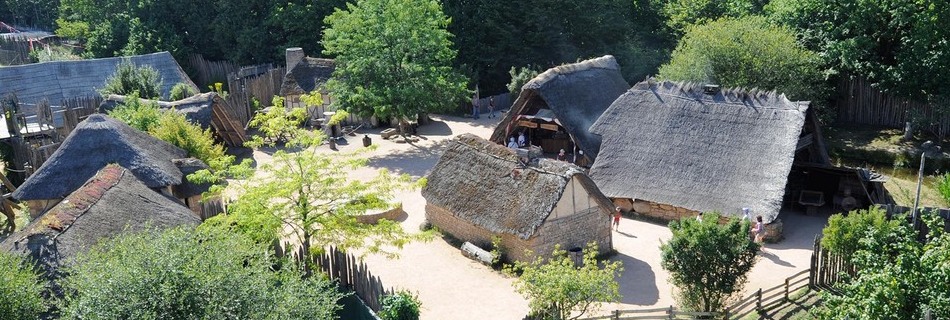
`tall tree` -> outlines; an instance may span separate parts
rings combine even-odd
[[[736,218],[731,218],[726,224],[720,224],[720,216],[716,213],[704,213],[700,219],[689,217],[668,224],[672,233],[672,238],[661,246],[662,267],[670,273],[670,282],[678,288],[677,299],[679,304],[692,310],[706,312],[722,312],[726,302],[735,294],[740,292],[755,262],[758,245],[749,238],[749,224]]]
[[[690,26],[695,25],[700,25],[726,17],[732,17],[734,18],[761,13],[768,0],[731,0],[727,1],[717,0],[667,0],[662,4],[663,14],[666,18],[667,25],[679,34],[685,33]]]
[[[787,28],[770,24],[765,18],[751,16],[737,19],[725,18],[704,25],[692,26],[679,43],[670,62],[660,68],[660,77],[672,80],[710,82],[728,87],[741,87],[774,90],[787,94],[791,99],[819,101],[825,98],[821,91],[815,88],[821,86],[823,80],[817,55],[799,45],[793,32]]]
[[[450,21],[443,13],[440,2],[435,0],[359,0],[346,6],[346,10],[338,10],[326,18],[323,43],[325,47],[324,54],[336,57],[336,70],[327,85],[337,98],[332,105],[358,115],[405,119],[419,113],[448,110],[457,106],[468,94],[465,88],[467,81],[450,66],[457,53],[452,47],[451,35],[446,29]]]
[[[396,176],[382,169],[375,178],[365,181],[348,178],[350,172],[366,166],[368,160],[357,155],[362,151],[329,154],[317,152],[316,147],[322,145],[323,133],[298,129],[286,136],[285,149],[273,152],[273,163],[261,165],[254,176],[245,182],[232,184],[241,195],[228,206],[226,214],[214,217],[206,222],[207,226],[233,229],[249,236],[256,241],[268,244],[278,241],[289,241],[308,255],[311,249],[321,250],[329,244],[342,249],[361,249],[371,252],[385,252],[392,247],[399,248],[411,240],[425,238],[428,234],[408,235],[397,222],[384,219],[375,224],[359,222],[358,217],[371,210],[388,210],[398,206],[393,201],[394,191],[412,187],[409,175]],[[265,143],[262,137],[256,137],[249,145],[256,148],[264,146],[275,147],[274,140]],[[289,114],[267,115],[271,121],[276,116],[289,116]],[[290,123],[290,120],[282,120],[275,123]]]

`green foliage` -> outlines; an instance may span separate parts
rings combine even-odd
[[[418,320],[420,311],[421,303],[416,296],[407,291],[401,291],[394,294],[383,297],[382,302],[382,309],[379,313],[379,317],[384,320]]]
[[[346,10],[338,10],[326,18],[323,42],[325,54],[336,57],[336,67],[333,76],[327,84],[328,89],[338,98],[333,101],[333,107],[363,116],[375,115],[380,118],[414,118],[416,114],[449,110],[455,107],[467,97],[466,80],[450,66],[457,53],[452,47],[451,35],[446,29],[450,21],[443,12],[440,2],[435,0],[359,0],[346,6]]]
[[[829,72],[865,77],[885,91],[895,92],[921,100],[926,100],[931,97],[950,94],[946,84],[950,79],[950,74],[931,72],[950,68],[946,39],[950,36],[950,2],[944,1],[891,0],[885,1],[868,0],[846,1],[802,0],[774,0],[766,7],[772,19],[795,29],[803,42],[811,49],[819,52],[830,68]]]
[[[299,107],[293,108],[289,110],[284,106],[284,98],[277,96],[273,96],[272,105],[264,112],[260,112],[256,113],[249,123],[249,127],[257,128],[261,135],[254,138],[265,139],[277,143],[282,143],[294,139],[296,134],[300,132],[299,128],[307,120],[307,112],[305,108]],[[258,146],[263,141],[257,141]]]
[[[883,209],[872,207],[873,208],[851,211],[847,215],[837,214],[832,215],[828,220],[827,226],[822,231],[823,236],[821,243],[822,247],[832,252],[842,255],[845,259],[850,260],[851,256],[861,247],[860,240],[866,237],[878,238],[883,237],[901,227],[901,223],[896,220],[887,220],[886,213]],[[867,232],[874,232],[874,234],[868,236]]]
[[[669,227],[672,232],[672,238],[661,246],[663,268],[670,273],[670,281],[678,290],[678,302],[681,306],[690,310],[705,312],[721,312],[727,303],[736,293],[740,293],[750,271],[754,265],[759,246],[749,239],[750,227],[748,223],[732,217],[727,223],[721,225],[719,213],[704,213],[701,220],[689,217],[670,223]]]
[[[46,30],[54,25],[58,8],[59,0],[0,0],[0,21],[16,26],[29,26]]]
[[[535,77],[540,73],[532,68],[524,67],[520,68],[512,67],[509,71],[509,75],[511,76],[511,80],[507,86],[509,92],[513,95],[519,95],[523,86],[529,81]]]
[[[172,111],[164,111],[156,124],[156,125],[148,130],[149,134],[159,139],[170,143],[186,151],[189,155],[202,161],[210,166],[216,162],[215,160],[226,157],[225,150],[222,145],[215,143],[213,136],[210,129],[203,129],[199,126],[189,121],[183,114]],[[211,168],[219,170],[223,168]]]
[[[52,45],[40,45],[38,43],[36,48],[30,51],[29,55],[30,61],[34,63],[56,61],[63,61],[80,60],[81,58],[73,53],[72,49],[66,46]]]
[[[107,113],[108,115],[118,120],[123,122],[132,127],[145,132],[148,132],[158,124],[163,115],[163,111],[153,102],[144,102],[139,99],[138,91],[133,91],[127,95],[125,101]]]
[[[919,242],[917,233],[906,223],[880,225],[868,224],[858,240],[858,247],[850,259],[857,271],[854,278],[837,286],[840,294],[823,294],[824,304],[817,312],[822,319],[922,319],[926,308],[933,310],[935,319],[950,317],[950,284],[947,263],[950,259],[950,239],[943,231],[944,219],[933,213],[922,216],[930,230],[925,240]]]
[[[148,232],[137,234],[125,234],[95,246],[89,252],[78,257],[75,265],[68,268],[68,275],[62,283],[67,295],[61,307],[62,319],[332,319],[339,308],[337,302],[342,296],[331,281],[321,276],[305,278],[289,264],[277,271],[272,270],[275,261],[267,247],[255,244],[237,235],[220,232],[196,232],[185,229],[173,229],[162,233]]]
[[[729,0],[725,1],[719,0],[671,0],[663,2],[663,13],[667,18],[667,25],[679,33],[685,33],[690,26],[706,24],[724,17],[732,17],[737,18],[760,13],[768,0]]]
[[[383,169],[371,180],[354,180],[349,178],[350,172],[366,167],[368,160],[357,155],[367,149],[352,152],[318,153],[315,148],[321,145],[324,138],[322,132],[313,132],[297,128],[287,136],[293,137],[284,144],[286,148],[273,152],[273,163],[259,165],[257,174],[249,180],[231,185],[241,196],[230,203],[225,214],[210,219],[204,224],[211,228],[224,228],[246,234],[261,243],[270,244],[279,239],[291,239],[292,244],[301,248],[307,256],[311,248],[319,250],[330,244],[344,250],[358,248],[368,253],[380,252],[395,255],[385,250],[400,247],[412,240],[430,238],[428,233],[408,235],[397,222],[384,219],[375,224],[366,224],[358,221],[357,217],[374,210],[387,210],[397,206],[392,197],[396,191],[412,187],[409,175],[396,176]],[[264,146],[264,141],[258,139],[248,145],[257,148]]]
[[[136,91],[139,96],[151,99],[157,99],[161,97],[161,90],[162,80],[157,70],[149,66],[136,66],[129,60],[125,60],[118,65],[114,74],[107,79],[100,93],[104,95],[112,94],[121,95],[128,95]]]
[[[539,256],[530,263],[519,261],[512,267],[505,269],[510,275],[520,271],[522,275],[514,282],[515,289],[529,300],[531,313],[545,319],[575,319],[596,308],[603,302],[612,302],[620,299],[619,285],[615,280],[623,270],[621,261],[610,262],[606,261],[599,263],[596,258],[597,252],[597,244],[592,242],[584,250],[583,266],[577,267],[565,251],[556,246],[549,259]]]
[[[169,96],[169,101],[175,101],[184,99],[195,95],[198,92],[191,85],[184,83],[177,83],[171,88]]]
[[[499,266],[502,262],[505,254],[504,250],[501,246],[501,237],[497,236],[491,236],[491,246],[492,250],[490,252],[492,258],[491,262],[493,266]]]
[[[704,25],[689,28],[673,53],[671,61],[660,68],[660,77],[664,79],[713,83],[726,87],[759,88],[769,90],[776,90],[787,95],[794,100],[821,101],[825,96],[817,89],[821,87],[822,79],[816,54],[803,48],[798,44],[793,32],[785,27],[772,25],[761,17],[747,17],[739,19],[724,18]]]
[[[42,295],[44,288],[43,282],[34,270],[32,265],[20,257],[6,252],[0,252],[0,319],[19,320],[25,320],[40,319],[39,315],[46,310]]]
[[[941,197],[944,201],[945,205],[950,206],[950,173],[946,173],[937,177],[936,185],[936,189],[937,189]]]

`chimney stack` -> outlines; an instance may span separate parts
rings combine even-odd
[[[299,47],[293,47],[285,49],[286,69],[286,73],[290,73],[293,68],[298,64],[305,58],[305,54],[303,49]]]

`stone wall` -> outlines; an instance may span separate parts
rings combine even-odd
[[[589,241],[598,241],[599,254],[604,254],[612,250],[612,243],[609,214],[602,209],[596,208],[558,219],[545,222],[532,237],[526,240],[512,234],[495,234],[471,223],[460,219],[445,209],[426,203],[426,217],[429,223],[442,231],[464,242],[470,242],[483,249],[491,250],[491,239],[493,235],[502,237],[500,245],[507,261],[529,261],[534,258],[526,250],[548,256],[556,243],[560,245],[565,250],[575,247],[584,247]]]
[[[641,215],[666,221],[678,220],[684,217],[694,217],[700,214],[700,212],[670,205],[657,203],[638,199],[633,200],[626,198],[613,199],[614,204],[626,211],[631,211]]]
[[[611,218],[610,213],[599,207],[595,207],[560,219],[548,220],[540,227],[536,235],[530,239],[535,252],[548,257],[555,246],[559,243],[562,249],[566,250],[576,247],[584,248],[590,241],[596,241],[598,245],[598,254],[606,254],[612,250]]]

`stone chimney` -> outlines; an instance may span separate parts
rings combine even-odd
[[[293,68],[305,58],[305,54],[303,49],[299,47],[292,47],[285,50],[286,68],[286,73],[290,73]]]

